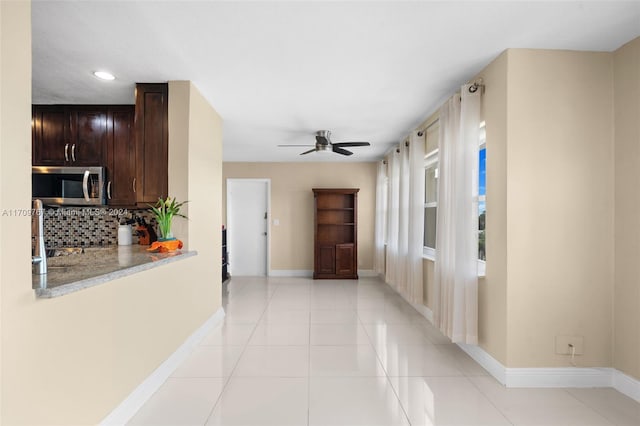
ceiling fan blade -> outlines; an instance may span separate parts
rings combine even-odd
[[[316,146],[313,144],[279,144],[281,145],[277,145],[277,147],[301,147],[312,146]]]
[[[318,144],[323,145],[328,145],[329,143],[328,139],[326,137],[322,136],[316,135],[316,140]]]
[[[333,144],[332,148],[333,152],[344,155],[349,156],[353,154],[353,152],[343,149],[337,146],[335,145],[337,144]]]
[[[312,148],[314,149],[311,149],[300,154],[301,155],[303,155],[311,153],[316,151],[316,148]]]
[[[370,146],[370,143],[368,142],[339,142],[337,143],[333,143],[333,146],[344,147],[349,147],[366,146]]]

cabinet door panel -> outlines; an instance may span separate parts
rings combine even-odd
[[[90,110],[83,109],[73,113],[72,126],[72,132],[76,137],[72,145],[70,153],[73,165],[84,166],[98,166],[104,164],[104,152],[106,137],[106,109]]]
[[[160,197],[167,197],[168,177],[167,171],[168,164],[168,84],[136,84],[136,107],[135,126],[137,151],[136,155],[137,163],[137,203],[146,205],[148,203],[155,204]]]
[[[33,165],[65,165],[65,145],[67,145],[67,154],[70,155],[69,124],[69,115],[65,110],[60,108],[56,109],[51,107],[34,107],[33,116],[33,134],[32,161]]]
[[[124,107],[117,109],[111,109],[108,114],[108,135],[109,145],[107,186],[110,205],[133,206],[136,202],[136,197],[134,185],[135,181],[136,166],[135,161],[135,148],[133,128],[134,112],[133,107],[128,108]]]
[[[318,263],[317,268],[317,272],[321,274],[335,274],[336,272],[335,268],[336,264],[336,254],[334,246],[320,246],[317,261]]]
[[[337,244],[335,253],[336,261],[336,275],[352,275],[355,273],[354,256],[354,244]]]

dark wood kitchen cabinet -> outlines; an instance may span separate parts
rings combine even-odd
[[[71,132],[72,136],[70,152],[71,161],[70,165],[77,166],[100,166],[104,163],[106,147],[107,127],[107,110],[103,107],[84,107],[73,110],[71,114]]]
[[[359,189],[350,188],[336,189],[320,189],[314,188],[314,270],[313,279],[357,279],[357,194]]]
[[[136,86],[135,103],[136,174],[136,200],[139,205],[145,207],[149,204],[155,204],[159,198],[167,198],[168,188],[168,83],[138,83]]]
[[[70,124],[70,117],[68,112],[63,108],[55,106],[44,106],[34,105],[32,108],[32,164],[45,166],[52,165],[64,165],[69,158]]]
[[[134,120],[135,110],[133,105],[123,105],[121,106],[109,106],[107,113],[107,156],[106,167],[107,171],[106,186],[106,192],[108,204],[114,206],[136,206],[136,152],[134,128]]]
[[[102,166],[106,168],[106,193],[108,205],[147,208],[149,204],[155,204],[160,197],[166,198],[168,191],[168,83],[141,83],[136,85],[136,105],[32,105],[32,164],[39,166]]]
[[[106,107],[100,106],[58,105],[33,105],[32,110],[32,164],[46,166],[99,166],[103,164],[105,157],[107,130],[107,114]]]

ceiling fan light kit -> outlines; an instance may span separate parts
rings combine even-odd
[[[300,155],[305,155],[313,152],[324,153],[332,152],[343,155],[348,156],[354,153],[342,147],[349,147],[370,146],[370,142],[344,142],[332,143],[330,139],[331,132],[328,130],[320,130],[316,132],[316,143],[314,148],[301,153]],[[278,145],[279,147],[300,146],[302,145]]]

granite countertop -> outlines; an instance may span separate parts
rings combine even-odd
[[[148,246],[133,245],[129,246],[118,246],[94,247],[64,251],[64,255],[48,258],[48,273],[44,275],[32,275],[32,284],[38,298],[51,298],[60,296],[152,268],[197,255],[196,251],[178,251],[167,253],[152,253],[147,251]]]

